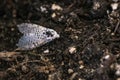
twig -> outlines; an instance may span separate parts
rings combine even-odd
[[[120,21],[118,21],[116,26],[114,30],[114,34],[115,34],[119,26],[120,22]]]

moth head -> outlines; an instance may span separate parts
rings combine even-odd
[[[48,29],[43,33],[46,35],[47,39],[54,40],[52,39],[59,38],[60,37],[58,33],[52,29]]]

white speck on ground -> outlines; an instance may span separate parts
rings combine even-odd
[[[111,4],[112,9],[115,10],[118,8],[118,3],[115,3]]]
[[[43,52],[45,53],[49,53],[49,49],[47,49]]]
[[[53,18],[57,17],[56,16],[56,14],[54,13],[50,16]]]
[[[48,13],[46,12],[48,12],[46,8],[42,6],[40,6],[41,13],[42,12]]]
[[[68,73],[70,74],[74,72],[73,69],[68,69]]]
[[[52,4],[52,5],[51,9],[54,10],[63,10],[61,6],[60,8],[60,6],[56,4]]]
[[[69,47],[69,51],[71,54],[76,52],[76,48],[73,46],[74,47]]]
[[[116,64],[115,66],[116,70],[115,74],[118,76],[120,76],[120,64]]]

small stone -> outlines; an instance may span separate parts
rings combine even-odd
[[[24,73],[28,72],[28,68],[24,65],[22,66],[22,70]]]
[[[76,36],[75,35],[75,39],[78,39],[80,37]]]
[[[80,63],[78,64],[83,65],[84,64],[82,60],[78,62]]]
[[[46,12],[48,10],[44,7],[42,6],[40,7],[41,11],[42,12]]]
[[[53,10],[63,10],[59,5],[55,4],[53,4],[51,8]]]
[[[109,28],[105,29],[109,32],[111,32],[111,30]]]
[[[57,17],[56,16],[56,14],[54,13],[50,16],[53,18]]]
[[[100,8],[100,3],[98,2],[94,2],[94,4],[93,9],[96,10]]]
[[[81,64],[79,68],[82,69],[85,67],[82,65]]]
[[[74,72],[73,69],[68,69],[68,73],[70,74]]]
[[[47,49],[43,52],[45,53],[49,53],[49,49]]]
[[[63,14],[62,16],[60,16],[60,19],[59,17],[58,21],[62,21],[64,18]],[[59,13],[57,14],[60,15]]]
[[[11,31],[14,31],[16,29],[12,28],[11,27]]]
[[[74,47],[69,47],[69,51],[71,54],[76,52],[76,48]]]
[[[120,70],[117,70],[115,74],[118,76],[120,76]]]
[[[114,34],[116,33],[111,33],[112,36],[116,35]]]
[[[107,55],[104,57],[106,60],[110,58],[110,55]]]
[[[115,10],[118,8],[118,3],[115,3],[111,4],[112,9]]]
[[[116,70],[115,74],[118,76],[120,76],[120,65],[118,64],[115,65]]]
[[[82,80],[80,77],[78,80]]]
[[[62,62],[61,64],[63,67],[64,63],[64,62]]]

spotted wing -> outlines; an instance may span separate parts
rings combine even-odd
[[[40,36],[39,34],[39,36],[34,33],[27,33],[29,34],[24,34],[19,40],[18,44],[17,45],[20,50],[30,50],[44,44],[47,42],[45,36]]]
[[[46,29],[46,28],[35,24],[29,23],[24,23],[17,25],[17,26],[20,32],[24,34],[27,33],[31,33],[40,32]]]

